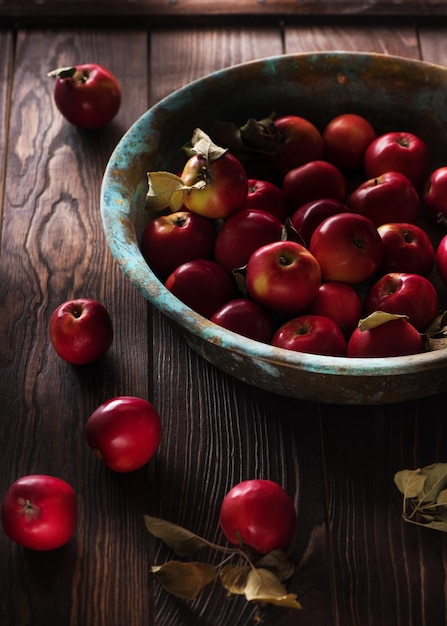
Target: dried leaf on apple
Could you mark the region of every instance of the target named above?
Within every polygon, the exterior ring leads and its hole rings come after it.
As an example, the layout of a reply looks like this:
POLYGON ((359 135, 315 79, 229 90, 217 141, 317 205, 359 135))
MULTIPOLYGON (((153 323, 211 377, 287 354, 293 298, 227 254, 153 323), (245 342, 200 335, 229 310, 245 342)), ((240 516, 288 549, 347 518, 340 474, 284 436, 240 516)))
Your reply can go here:
POLYGON ((370 330, 392 320, 401 319, 408 319, 408 316, 399 314, 394 314, 381 311, 375 311, 365 318, 360 320, 358 326, 360 331, 370 330))

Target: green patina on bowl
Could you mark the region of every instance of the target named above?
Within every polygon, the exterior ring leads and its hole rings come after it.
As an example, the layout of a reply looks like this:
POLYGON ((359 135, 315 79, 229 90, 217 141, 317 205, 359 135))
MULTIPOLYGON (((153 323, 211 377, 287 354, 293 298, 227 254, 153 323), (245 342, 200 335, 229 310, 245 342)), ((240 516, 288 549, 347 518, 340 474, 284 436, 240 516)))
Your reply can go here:
POLYGON ((321 130, 331 118, 340 113, 353 112, 366 116, 380 133, 389 130, 407 130, 418 134, 428 142, 434 156, 433 168, 447 163, 447 69, 423 62, 378 54, 323 52, 279 56, 246 63, 216 72, 179 89, 152 107, 130 128, 114 150, 105 172, 101 192, 101 212, 105 237, 111 252, 121 270, 144 297, 179 327, 189 345, 204 358, 222 370, 250 384, 277 393, 307 400, 339 404, 384 404, 428 396, 447 390, 447 351, 443 349, 413 356, 369 359, 353 359, 305 354, 280 349, 248 339, 219 327, 197 314, 166 290, 147 265, 139 249, 139 239, 145 225, 150 217, 144 207, 147 188, 147 172, 161 170, 177 171, 181 147, 189 141, 195 128, 199 127, 208 132, 217 119, 242 124, 249 118, 262 119, 274 111, 277 115, 294 114, 310 118, 321 130))

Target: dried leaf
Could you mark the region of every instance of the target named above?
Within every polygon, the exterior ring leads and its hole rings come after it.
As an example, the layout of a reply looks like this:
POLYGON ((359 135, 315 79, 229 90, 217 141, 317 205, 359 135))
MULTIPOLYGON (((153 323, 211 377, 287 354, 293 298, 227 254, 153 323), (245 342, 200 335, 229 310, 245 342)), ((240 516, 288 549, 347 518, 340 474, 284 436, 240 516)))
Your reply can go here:
POLYGON ((148 190, 146 198, 146 208, 150 211, 157 212, 168 208, 173 212, 179 211, 183 205, 185 192, 187 188, 180 177, 170 172, 161 171, 159 172, 147 172, 148 182, 148 190))
POLYGON ((244 566, 236 565, 228 565, 223 567, 219 574, 222 585, 229 593, 236 595, 244 595, 248 576, 252 569, 249 565, 244 566))
POLYGON ((395 474, 395 484, 404 495, 404 504, 403 519, 407 522, 426 527, 447 532, 447 463, 435 463, 416 470, 403 470, 395 474))
POLYGON ((438 496, 443 489, 447 487, 447 463, 434 463, 434 464, 421 468, 421 472, 426 476, 426 481, 424 487, 424 495, 422 499, 423 503, 436 503, 438 496))
POLYGON ((264 556, 256 562, 256 567, 270 570, 282 581, 286 580, 292 577, 295 570, 295 566, 286 556, 282 550, 273 550, 264 556))
POLYGON ((198 128, 196 128, 193 133, 192 142, 192 148, 194 152, 204 157, 208 162, 216 160, 222 156, 227 152, 227 149, 216 145, 212 140, 205 132, 198 128))
POLYGON ((202 549, 211 546, 210 542, 198 536, 186 529, 170 522, 156 517, 145 515, 144 520, 147 530, 154 536, 160 539, 165 543, 179 556, 184 557, 188 557, 196 553, 202 549))
POLYGON ((359 331, 369 330, 379 326, 392 320, 401 319, 408 319, 408 316, 405 315, 393 314, 381 311, 376 311, 371 314, 365 318, 361 319, 358 324, 359 331))
POLYGON ((426 480, 426 476, 422 474, 421 469, 411 470, 405 469, 396 473, 394 477, 394 482, 405 498, 413 498, 418 496, 422 492, 426 480))
POLYGON ((251 570, 248 576, 245 591, 245 595, 248 601, 273 604, 279 606, 297 609, 301 609, 301 605, 297 600, 296 594, 289 594, 277 576, 268 570, 260 568, 256 568, 251 570))
POLYGON ((215 567, 206 563, 194 562, 188 562, 170 561, 162 565, 152 567, 151 571, 166 591, 179 598, 189 600, 196 598, 206 585, 214 581, 217 575, 217 571, 215 567))
POLYGON ((217 121, 212 128, 212 133, 221 143, 229 148, 240 160, 244 161, 264 159, 275 155, 279 150, 281 139, 277 130, 273 123, 275 112, 269 116, 260 120, 250 118, 240 127, 233 123, 222 121, 217 121))

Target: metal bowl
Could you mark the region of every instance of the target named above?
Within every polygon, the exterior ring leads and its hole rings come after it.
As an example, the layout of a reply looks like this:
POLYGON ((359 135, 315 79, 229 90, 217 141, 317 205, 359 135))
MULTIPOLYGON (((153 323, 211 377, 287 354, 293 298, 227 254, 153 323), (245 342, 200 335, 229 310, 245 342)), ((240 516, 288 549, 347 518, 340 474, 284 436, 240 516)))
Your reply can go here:
POLYGON ((286 55, 249 62, 216 72, 179 89, 148 110, 128 131, 114 150, 105 172, 101 190, 101 214, 106 241, 121 270, 142 295, 180 328, 188 344, 204 358, 222 370, 248 383, 272 392, 307 400, 338 404, 385 404, 428 396, 447 390, 447 353, 444 349, 406 357, 355 359, 304 354, 280 349, 248 339, 215 325, 183 304, 166 289, 147 265, 139 249, 139 239, 149 217, 144 207, 147 188, 147 172, 161 170, 177 171, 179 150, 191 137, 195 127, 208 131, 217 119, 243 124, 249 118, 261 119, 274 111, 279 115, 292 113, 309 118, 321 129, 334 115, 350 111, 363 115, 372 121, 378 132, 401 129, 417 133, 429 143, 434 156, 434 167, 447 162, 447 69, 423 62, 377 54, 330 52, 286 55))

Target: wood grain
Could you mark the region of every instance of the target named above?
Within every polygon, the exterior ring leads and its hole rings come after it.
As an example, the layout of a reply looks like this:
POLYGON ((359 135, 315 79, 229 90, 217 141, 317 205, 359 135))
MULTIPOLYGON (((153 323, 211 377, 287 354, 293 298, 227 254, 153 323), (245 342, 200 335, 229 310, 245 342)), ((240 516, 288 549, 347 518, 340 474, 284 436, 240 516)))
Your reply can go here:
POLYGON ((26 624, 31 614, 33 624, 140 624, 147 621, 149 613, 147 571, 137 557, 146 546, 140 515, 150 492, 147 474, 141 473, 131 482, 108 474, 86 446, 84 424, 95 407, 113 395, 132 394, 147 397, 150 388, 146 305, 118 273, 104 242, 99 211, 99 192, 103 170, 113 147, 126 128, 147 107, 146 56, 130 71, 127 62, 128 55, 137 57, 146 47, 146 33, 113 34, 113 48, 109 44, 109 36, 92 32, 23 31, 18 34, 12 90, 3 215, 0 298, 3 312, 0 323, 2 375, 0 380, 2 457, 0 462, 2 493, 14 479, 29 473, 51 473, 67 480, 79 494, 79 520, 77 536, 66 549, 49 556, 27 553, 1 535, 2 572, 0 612, 2 624, 26 624), (121 81, 126 100, 120 115, 107 130, 89 134, 71 127, 55 108, 52 96, 53 82, 45 75, 51 68, 76 62, 81 57, 93 58, 109 67, 121 81), (62 301, 81 296, 99 299, 109 308, 115 325, 115 343, 103 362, 84 368, 74 368, 58 359, 49 343, 47 329, 50 314, 62 301))
POLYGON ((405 0, 401 1, 369 0, 363 3, 352 0, 307 0, 301 3, 294 0, 227 0, 177 0, 173 2, 166 0, 44 0, 36 4, 33 0, 19 0, 0 3, 0 16, 4 24, 44 24, 56 23, 63 24, 69 18, 72 25, 82 23, 85 18, 98 25, 115 22, 138 25, 143 17, 155 21, 172 23, 172 18, 181 23, 207 19, 208 23, 213 18, 221 23, 223 19, 234 17, 262 20, 268 20, 272 18, 322 16, 334 18, 347 17, 393 16, 406 17, 415 16, 436 17, 447 16, 447 2, 443 0, 405 0))

